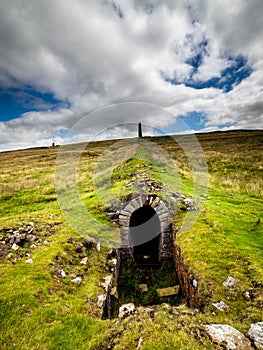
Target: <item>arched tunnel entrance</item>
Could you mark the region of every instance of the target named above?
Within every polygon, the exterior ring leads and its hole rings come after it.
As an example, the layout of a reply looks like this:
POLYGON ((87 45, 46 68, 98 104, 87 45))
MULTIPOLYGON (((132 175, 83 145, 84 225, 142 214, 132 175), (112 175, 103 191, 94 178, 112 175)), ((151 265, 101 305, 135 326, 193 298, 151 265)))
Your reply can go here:
POLYGON ((161 226, 159 218, 154 209, 149 205, 144 205, 132 213, 129 223, 129 243, 133 250, 133 256, 135 263, 142 264, 151 264, 159 262, 159 254, 161 231, 161 226))
MULTIPOLYGON (((118 215, 121 237, 121 246, 117 251, 113 250, 109 255, 108 259, 114 258, 114 269, 110 262, 109 266, 112 272, 112 281, 106 297, 103 317, 106 318, 118 316, 119 307, 127 303, 134 303, 135 306, 147 306, 165 303, 176 306, 180 305, 183 297, 191 307, 198 307, 197 283, 192 274, 188 276, 188 271, 184 264, 180 249, 175 245, 176 234, 176 230, 169 221, 169 211, 165 202, 156 195, 152 195, 143 195, 137 196, 129 201, 120 211, 118 215)), ((114 219, 117 214, 114 213, 114 219)))

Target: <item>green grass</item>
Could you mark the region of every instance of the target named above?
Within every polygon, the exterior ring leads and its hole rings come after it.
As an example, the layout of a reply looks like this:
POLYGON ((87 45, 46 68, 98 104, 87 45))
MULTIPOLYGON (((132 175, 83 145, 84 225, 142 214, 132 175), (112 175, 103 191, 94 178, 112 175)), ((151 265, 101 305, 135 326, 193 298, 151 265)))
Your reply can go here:
MULTIPOLYGON (((102 321, 97 303, 97 295, 103 292, 100 284, 109 273, 105 265, 108 248, 103 246, 100 252, 93 248, 87 251, 88 263, 86 267, 81 266, 74 244, 80 244, 88 237, 103 238, 109 242, 113 231, 104 228, 110 226, 105 207, 94 188, 93 178, 97 160, 115 141, 108 141, 88 144, 81 157, 78 167, 77 181, 79 194, 84 206, 96 221, 96 225, 88 219, 74 214, 74 205, 68 212, 58 204, 54 184, 54 171, 58 147, 33 149, 0 153, 0 232, 5 227, 19 228, 19 222, 28 223, 32 221, 40 225, 58 223, 52 235, 45 237, 47 244, 41 244, 35 249, 25 247, 12 255, 18 259, 14 265, 10 259, 0 260, 0 348, 5 350, 64 349, 135 349, 141 336, 143 349, 216 349, 206 335, 203 325, 207 323, 227 323, 246 333, 251 323, 262 321, 263 295, 263 217, 262 210, 263 188, 263 131, 236 132, 204 134, 198 135, 207 163, 209 174, 208 194, 204 193, 201 185, 194 194, 201 208, 198 219, 190 230, 178 234, 177 243, 181 248, 185 262, 198 281, 198 290, 204 306, 204 313, 196 313, 183 305, 178 308, 165 305, 155 307, 153 319, 144 308, 138 308, 137 314, 120 322, 116 319, 102 321), (80 286, 72 285, 70 278, 60 279, 57 272, 59 268, 64 268, 68 276, 72 273, 83 275, 83 282, 80 286), (215 311, 211 304, 222 300, 231 307, 228 312, 215 311), (235 287, 230 290, 221 284, 230 275, 236 278, 235 287), (244 291, 250 291, 253 297, 249 302, 243 298, 244 291), (25 264, 26 252, 30 253, 34 264, 25 264), (69 219, 81 230, 81 236, 70 226, 69 219), (69 243, 72 236, 77 243, 69 243)), ((135 188, 125 186, 136 178, 150 177, 153 181, 170 184, 163 188, 163 196, 168 196, 171 190, 176 190, 180 187, 181 192, 187 195, 193 195, 193 179, 190 166, 186 156, 175 141, 167 136, 147 139, 162 148, 175 160, 176 172, 171 174, 165 167, 162 157, 151 160, 142 145, 138 153, 143 159, 129 159, 113 168, 112 174, 109 178, 111 191, 101 185, 99 193, 102 197, 114 195, 116 200, 126 200, 135 188)), ((180 228, 185 216, 185 212, 178 212, 173 224, 180 228)), ((159 276, 158 284, 171 282, 169 273, 159 276)), ((151 304, 151 300, 138 300, 142 304, 151 304)))

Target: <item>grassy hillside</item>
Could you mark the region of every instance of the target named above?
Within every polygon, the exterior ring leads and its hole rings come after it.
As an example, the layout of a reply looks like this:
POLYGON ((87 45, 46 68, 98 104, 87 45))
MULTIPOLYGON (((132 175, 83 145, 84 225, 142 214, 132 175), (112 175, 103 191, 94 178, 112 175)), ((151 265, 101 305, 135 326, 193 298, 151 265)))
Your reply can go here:
MULTIPOLYGON (((117 319, 101 320, 101 312, 97 304, 97 296, 104 291, 100 283, 109 273, 106 263, 106 257, 109 247, 102 246, 99 251, 84 235, 79 235, 69 224, 66 218, 74 215, 74 208, 59 207, 54 182, 55 163, 59 147, 33 149, 0 153, 0 247, 1 251, 0 284, 0 348, 25 350, 80 349, 135 349, 141 336, 143 340, 140 349, 215 349, 204 330, 204 323, 228 323, 246 334, 251 323, 263 321, 263 217, 262 210, 263 188, 263 131, 236 131, 197 135, 204 152, 209 174, 209 190, 200 200, 203 204, 199 217, 191 229, 178 234, 177 241, 190 272, 193 272, 198 282, 198 290, 204 305, 203 313, 188 309, 185 305, 171 307, 167 304, 151 306, 154 310, 154 316, 141 306, 137 308, 137 314, 122 321, 117 319), (32 241, 18 242, 18 249, 10 237, 16 237, 16 232, 33 234, 32 241), (224 312, 216 310, 211 304, 222 300, 230 307, 224 312), (233 288, 224 287, 223 283, 229 275, 236 279, 233 288), (83 277, 80 285, 71 281, 77 276, 83 277), (85 265, 82 258, 88 258, 85 265)), ((115 141, 88 143, 81 156, 78 171, 78 189, 85 206, 98 222, 110 225, 106 211, 94 188, 93 175, 98 159, 115 141)), ((115 167, 111 180, 111 188, 118 199, 125 200, 131 192, 131 188, 126 186, 132 180, 135 173, 139 176, 147 176, 157 182, 161 182, 160 172, 149 162, 131 159, 115 167)), ((181 183, 181 190, 187 197, 192 195, 192 174, 186 156, 174 140, 168 137, 157 137, 149 139, 167 151, 176 163, 181 183)), ((91 222, 83 229, 91 237, 96 237, 96 228, 91 222)), ((183 213, 179 213, 173 220, 174 227, 179 227, 183 219, 183 213)))

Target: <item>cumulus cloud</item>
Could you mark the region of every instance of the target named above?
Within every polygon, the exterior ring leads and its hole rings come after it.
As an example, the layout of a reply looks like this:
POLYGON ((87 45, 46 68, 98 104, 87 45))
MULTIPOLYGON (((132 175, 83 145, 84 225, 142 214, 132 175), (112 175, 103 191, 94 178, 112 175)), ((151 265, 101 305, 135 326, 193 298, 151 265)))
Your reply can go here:
MULTIPOLYGON (((66 3, 62 0, 0 0, 0 83, 2 91, 16 89, 16 103, 25 102, 25 89, 29 87, 40 93, 52 95, 55 100, 60 101, 56 106, 49 105, 49 101, 28 99, 27 107, 34 102, 39 110, 30 111, 13 120, 0 123, 0 149, 49 144, 55 139, 61 142, 65 131, 71 129, 81 118, 85 117, 87 130, 96 132, 115 124, 141 121, 154 127, 170 128, 176 121, 176 116, 196 111, 207 115, 203 128, 219 128, 227 124, 242 128, 262 128, 262 102, 263 64, 261 15, 263 8, 262 0, 213 0, 166 1, 162 0, 124 0, 119 2, 111 0, 77 0, 66 3), (232 65, 237 57, 244 57, 252 72, 236 83, 226 93, 219 83, 213 87, 213 79, 228 79, 221 74, 232 65), (167 111, 152 117, 159 108, 127 106, 124 113, 123 107, 108 108, 108 113, 96 113, 96 119, 91 112, 109 105, 133 101, 157 105, 167 111)), ((123 128, 123 136, 134 135, 123 128)))

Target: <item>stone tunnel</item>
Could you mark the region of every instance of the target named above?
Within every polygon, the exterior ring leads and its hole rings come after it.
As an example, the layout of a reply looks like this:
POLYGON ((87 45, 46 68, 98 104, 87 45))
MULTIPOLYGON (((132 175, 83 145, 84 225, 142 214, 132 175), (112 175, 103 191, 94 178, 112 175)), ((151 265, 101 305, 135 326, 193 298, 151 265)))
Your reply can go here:
MULTIPOLYGON (((176 238, 174 230, 171 223, 171 215, 167 206, 164 201, 154 194, 141 194, 131 199, 122 209, 118 214, 118 218, 121 237, 121 247, 116 251, 113 249, 109 255, 109 259, 116 258, 116 263, 112 271, 112 275, 103 300, 103 311, 102 318, 109 318, 116 314, 116 309, 118 305, 118 295, 126 295, 127 303, 130 299, 130 288, 127 289, 127 282, 119 284, 126 267, 131 265, 136 267, 140 273, 144 272, 140 278, 145 279, 140 286, 148 286, 149 281, 146 277, 151 269, 151 276, 163 266, 171 266, 171 271, 165 271, 166 274, 173 272, 175 273, 175 282, 179 283, 180 289, 170 302, 178 303, 178 298, 182 298, 191 308, 199 308, 199 302, 197 282, 193 274, 189 275, 188 270, 184 263, 180 248, 175 243, 176 238)), ((132 281, 132 278, 129 271, 129 277, 132 281)), ((174 286, 170 286, 173 291, 174 286)), ((136 302, 140 303, 139 298, 136 302)))
POLYGON ((169 210, 163 201, 156 195, 141 195, 129 201, 129 203, 121 210, 119 217, 119 222, 121 233, 121 244, 122 260, 132 259, 137 263, 142 263, 153 264, 172 257, 171 231, 169 210))

